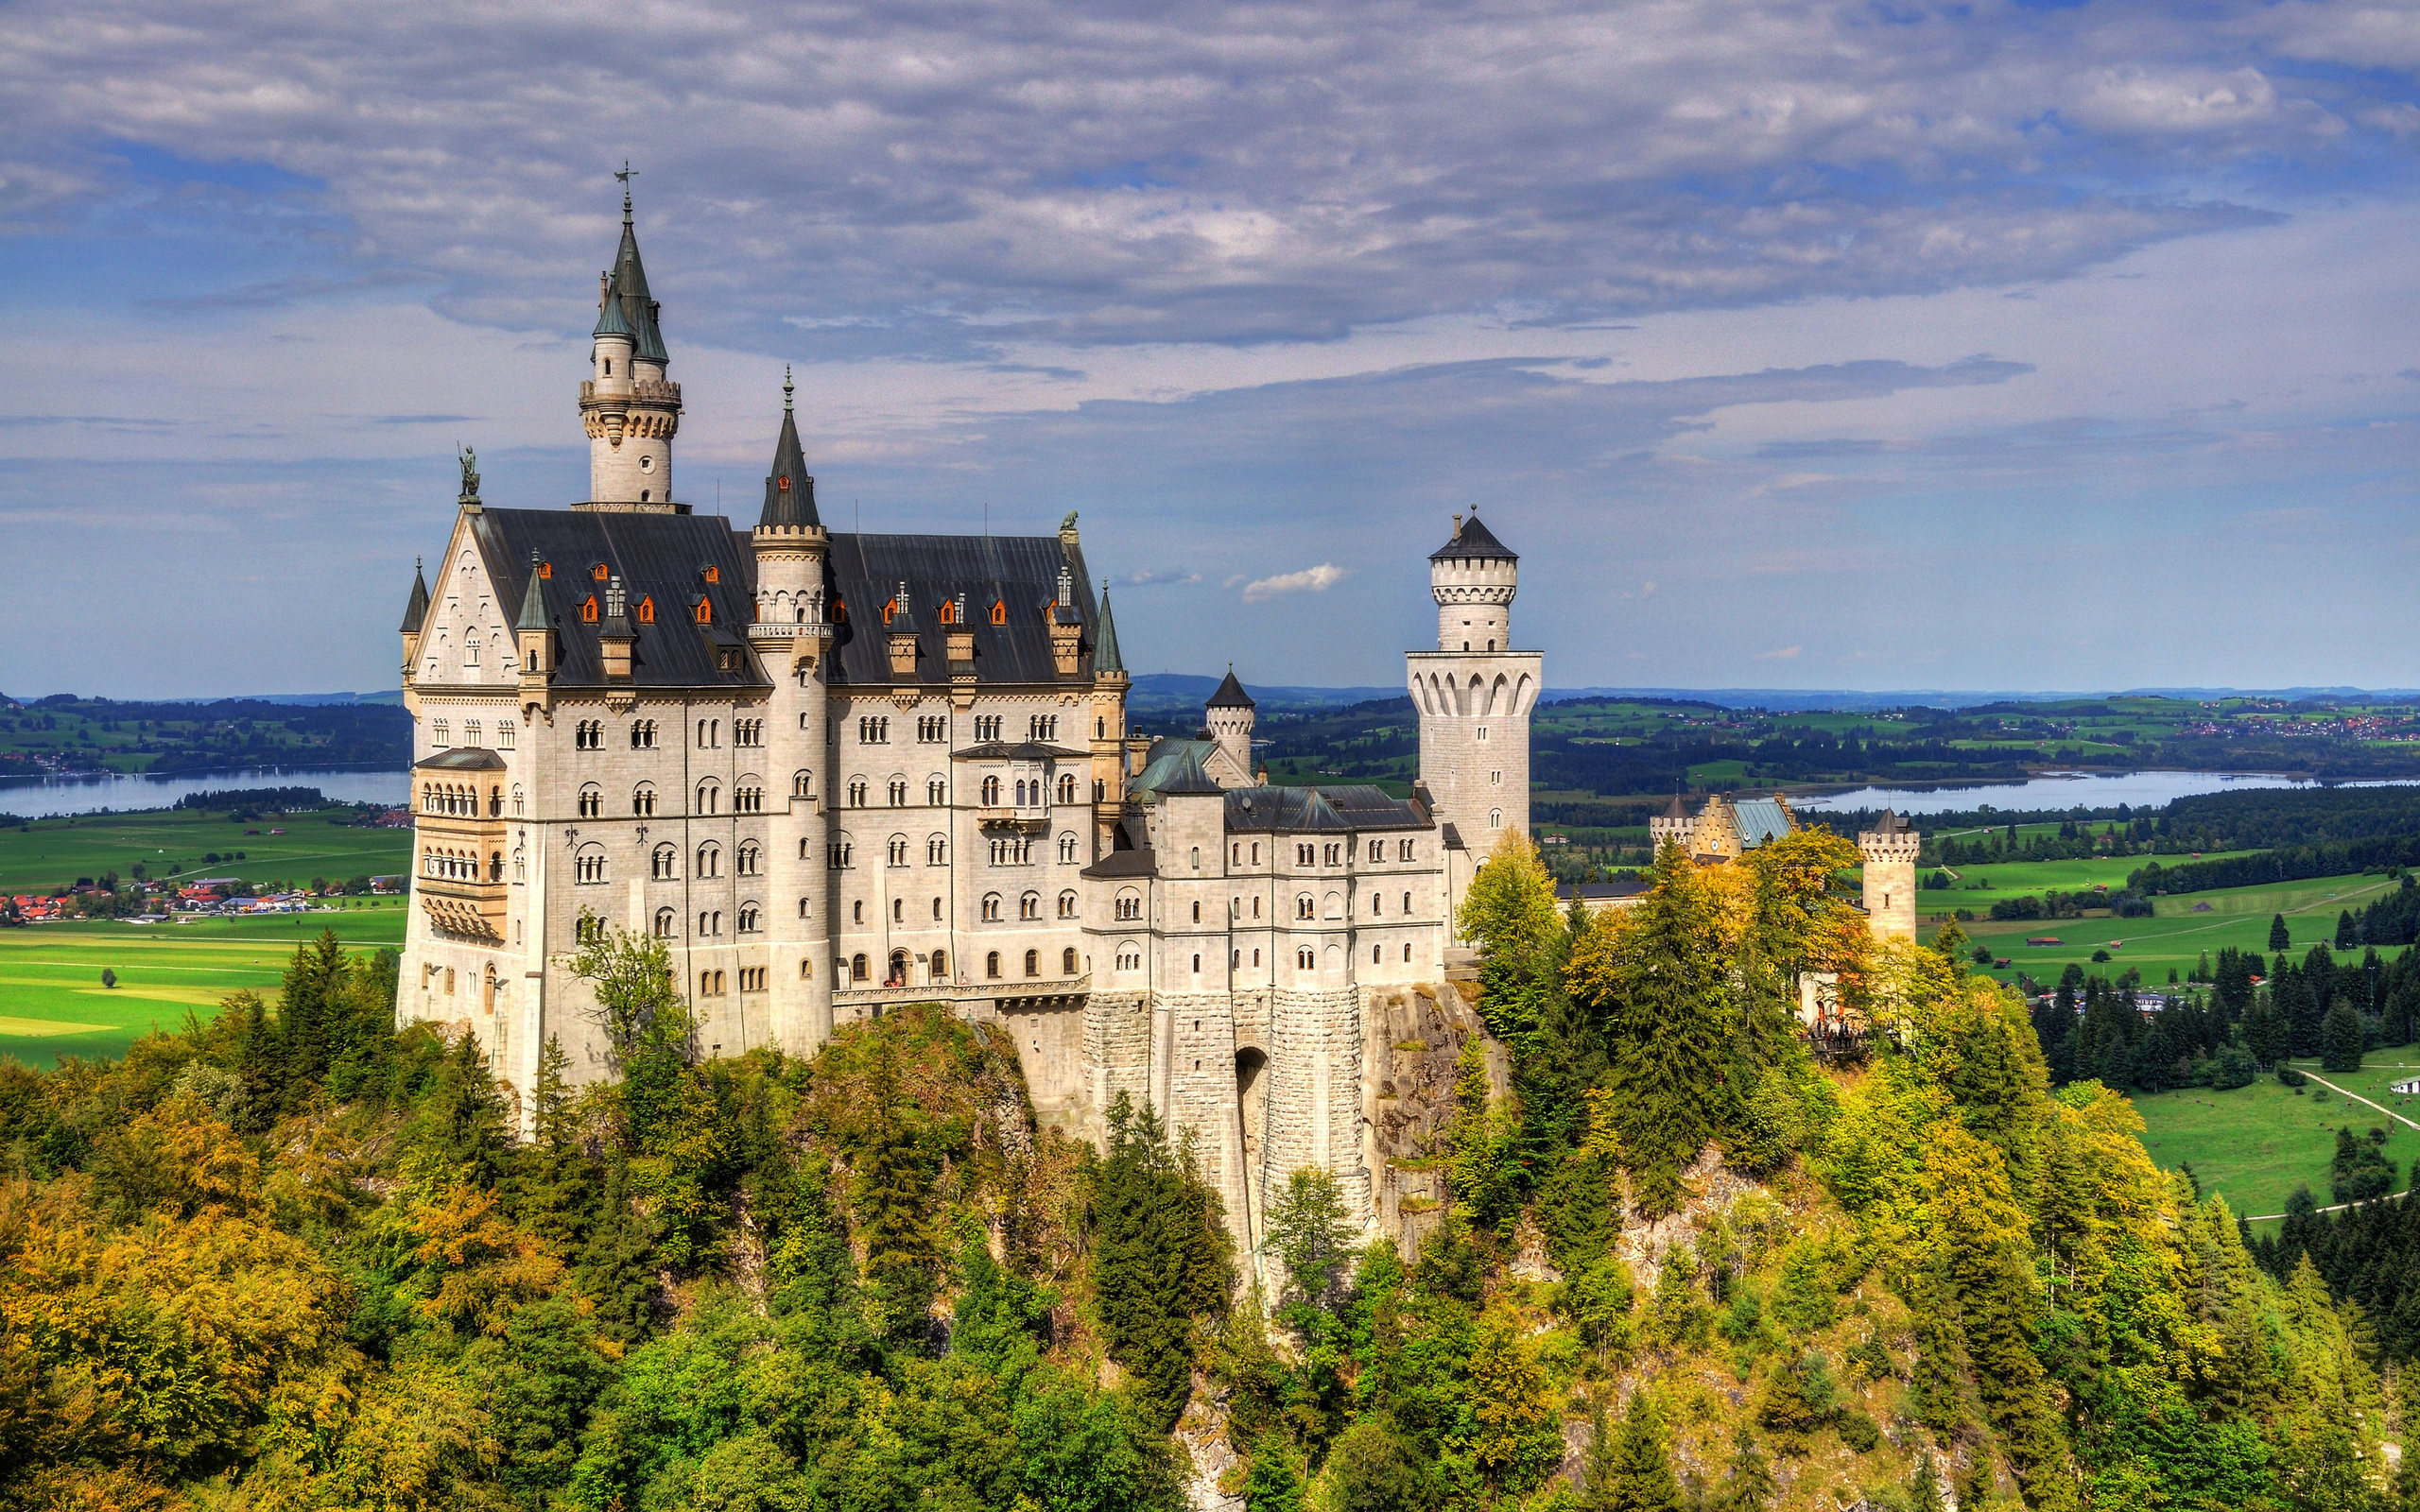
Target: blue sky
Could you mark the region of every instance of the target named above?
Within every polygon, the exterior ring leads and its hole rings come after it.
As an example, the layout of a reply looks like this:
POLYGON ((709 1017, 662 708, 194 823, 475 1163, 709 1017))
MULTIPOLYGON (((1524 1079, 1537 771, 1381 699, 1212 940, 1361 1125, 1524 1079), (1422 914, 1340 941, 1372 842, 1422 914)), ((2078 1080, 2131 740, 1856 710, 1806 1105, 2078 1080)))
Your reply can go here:
POLYGON ((555 507, 586 491, 575 398, 626 157, 637 167, 638 226, 686 402, 674 484, 701 509, 756 496, 789 362, 826 520, 839 528, 1047 530, 1075 507, 1095 570, 1114 577, 1130 663, 1287 683, 1389 683, 1432 621, 1423 558, 1471 508, 1525 556, 1515 638, 1545 648, 1556 685, 2076 688, 2155 684, 2417 684, 2420 269, 2413 256, 2420 10, 2315 0, 2184 6, 1807 3, 1155 6, 1037 4, 330 7, 25 0, 0 11, 0 243, 15 382, 0 392, 0 691, 169 696, 391 686, 410 560, 444 541, 458 441, 479 448, 492 504, 555 507))

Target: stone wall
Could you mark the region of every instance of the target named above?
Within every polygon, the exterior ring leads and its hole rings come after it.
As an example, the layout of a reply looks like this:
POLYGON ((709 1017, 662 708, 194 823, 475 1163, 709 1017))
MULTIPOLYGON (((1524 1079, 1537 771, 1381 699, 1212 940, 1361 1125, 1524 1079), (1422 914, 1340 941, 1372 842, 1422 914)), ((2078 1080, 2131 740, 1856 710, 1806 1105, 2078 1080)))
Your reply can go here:
MULTIPOLYGON (((1465 1041, 1485 1032, 1474 1005, 1477 988, 1470 983, 1451 983, 1374 994, 1365 1017, 1367 1163, 1374 1177, 1374 1215, 1378 1232, 1392 1241, 1407 1263, 1416 1257, 1420 1245, 1443 1223, 1450 1199, 1442 1134, 1453 1114, 1458 1062, 1465 1041)), ((1487 1040, 1492 1092, 1499 1093, 1509 1086, 1509 1069, 1500 1046, 1487 1040)))

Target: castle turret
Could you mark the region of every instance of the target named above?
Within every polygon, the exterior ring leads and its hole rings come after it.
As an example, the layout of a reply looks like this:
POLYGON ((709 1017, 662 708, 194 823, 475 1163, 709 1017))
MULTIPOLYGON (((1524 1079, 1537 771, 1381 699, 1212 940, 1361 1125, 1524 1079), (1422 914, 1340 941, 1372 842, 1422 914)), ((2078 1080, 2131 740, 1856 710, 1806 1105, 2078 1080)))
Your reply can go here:
POLYGON ((767 775, 777 797, 770 804, 766 925, 770 943, 768 985, 773 1040, 787 1054, 809 1054, 828 1039, 832 1030, 831 912, 825 887, 827 824, 815 776, 825 765, 826 697, 821 664, 832 632, 825 621, 824 571, 830 539, 820 520, 795 422, 793 387, 786 370, 784 413, 760 516, 751 540, 757 566, 755 617, 749 635, 772 683, 766 717, 767 775))
POLYGON ((400 627, 403 644, 402 677, 406 685, 413 681, 422 632, 430 601, 422 560, 416 557, 414 583, 407 600, 406 610, 400 627))
POLYGON ((614 267, 601 275, 599 317, 593 330, 592 377, 581 385, 579 405, 584 428, 591 440, 590 508, 673 513, 671 488, 672 443, 682 412, 680 386, 665 378, 669 359, 658 324, 660 306, 651 299, 635 238, 631 197, 626 186, 622 235, 614 267))
POLYGON ((1469 873, 1483 862, 1505 830, 1529 831, 1530 716, 1542 687, 1543 653, 1511 649, 1510 609, 1517 589, 1517 557, 1474 516, 1455 516, 1453 536, 1431 556, 1431 592, 1439 612, 1438 649, 1408 655, 1409 688, 1421 720, 1420 772, 1442 817, 1452 824, 1464 856, 1448 877, 1457 906, 1469 873))
POLYGON ((1859 833, 1857 843, 1862 857, 1862 894, 1871 934, 1877 939, 1894 937, 1913 939, 1916 934, 1916 870, 1922 837, 1910 820, 1886 809, 1874 831, 1859 833))
POLYGON ((1649 825, 1651 851, 1659 852, 1668 839, 1680 844, 1685 852, 1688 849, 1691 824, 1681 792, 1678 787, 1662 814, 1650 816, 1649 825))
POLYGON ((1235 676, 1231 663, 1223 681, 1206 702, 1206 722, 1220 757, 1233 770, 1221 774, 1230 785, 1246 785, 1252 782, 1252 743, 1257 707, 1235 676))
POLYGON ((1131 681, 1123 662, 1111 608, 1108 582, 1103 580, 1093 662, 1092 743, 1095 816, 1094 855, 1096 859, 1110 852, 1114 827, 1122 816, 1125 786, 1126 701, 1131 681))
POLYGON ((549 688, 559 657, 553 625, 544 599, 543 581, 546 570, 539 551, 532 548, 523 596, 514 627, 518 667, 518 691, 526 717, 533 722, 550 703, 549 688))

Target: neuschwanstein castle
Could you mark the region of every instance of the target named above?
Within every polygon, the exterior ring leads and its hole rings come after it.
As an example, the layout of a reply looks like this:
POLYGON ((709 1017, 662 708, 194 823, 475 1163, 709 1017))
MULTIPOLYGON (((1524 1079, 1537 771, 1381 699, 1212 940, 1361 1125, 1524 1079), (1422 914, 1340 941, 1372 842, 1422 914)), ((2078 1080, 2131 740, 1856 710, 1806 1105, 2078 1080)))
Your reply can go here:
POLYGON ((646 932, 665 941, 708 1056, 769 1045, 808 1054, 841 1025, 902 1004, 938 1001, 1012 1034, 1039 1113, 1074 1132, 1094 1134, 1120 1091, 1187 1127, 1230 1211, 1249 1223, 1293 1169, 1322 1166, 1370 1212, 1365 1011, 1374 992, 1443 978, 1458 899, 1502 832, 1529 827, 1529 716, 1541 690, 1542 654, 1512 648, 1516 557, 1472 515, 1430 557, 1438 644, 1407 659, 1420 722, 1420 780, 1407 799, 1366 785, 1270 786, 1253 770, 1253 702, 1231 675, 1208 702, 1202 740, 1136 738, 1106 589, 1096 598, 1073 515, 1054 536, 1003 538, 834 533, 822 523, 787 399, 753 528, 676 503, 671 461, 683 406, 625 200, 623 240, 604 285, 578 409, 592 446, 590 498, 557 509, 490 508, 470 468, 434 581, 415 580, 403 627, 405 697, 415 721, 417 860, 398 1013, 476 1035, 503 1080, 526 1095, 549 1035, 592 1079, 608 1070, 591 993, 568 967, 585 926, 646 932))

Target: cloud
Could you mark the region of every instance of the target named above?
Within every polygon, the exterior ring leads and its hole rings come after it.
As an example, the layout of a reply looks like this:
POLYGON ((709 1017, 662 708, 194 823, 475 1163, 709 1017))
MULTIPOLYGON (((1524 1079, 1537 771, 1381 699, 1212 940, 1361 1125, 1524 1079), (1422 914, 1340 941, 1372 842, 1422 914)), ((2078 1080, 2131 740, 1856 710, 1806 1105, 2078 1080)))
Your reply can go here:
POLYGON ((1202 575, 1197 572, 1186 572, 1180 569, 1142 569, 1114 579, 1116 584, 1126 586, 1189 585, 1202 582, 1202 575))
POLYGON ((1349 575, 1348 570, 1324 562, 1305 570, 1254 580, 1245 585, 1241 596, 1246 603, 1261 602, 1283 594, 1323 592, 1349 575))
POLYGON ((1768 662, 1785 662, 1797 660, 1801 654, 1802 646, 1798 644, 1792 644, 1786 647, 1754 653, 1754 660, 1768 662))

